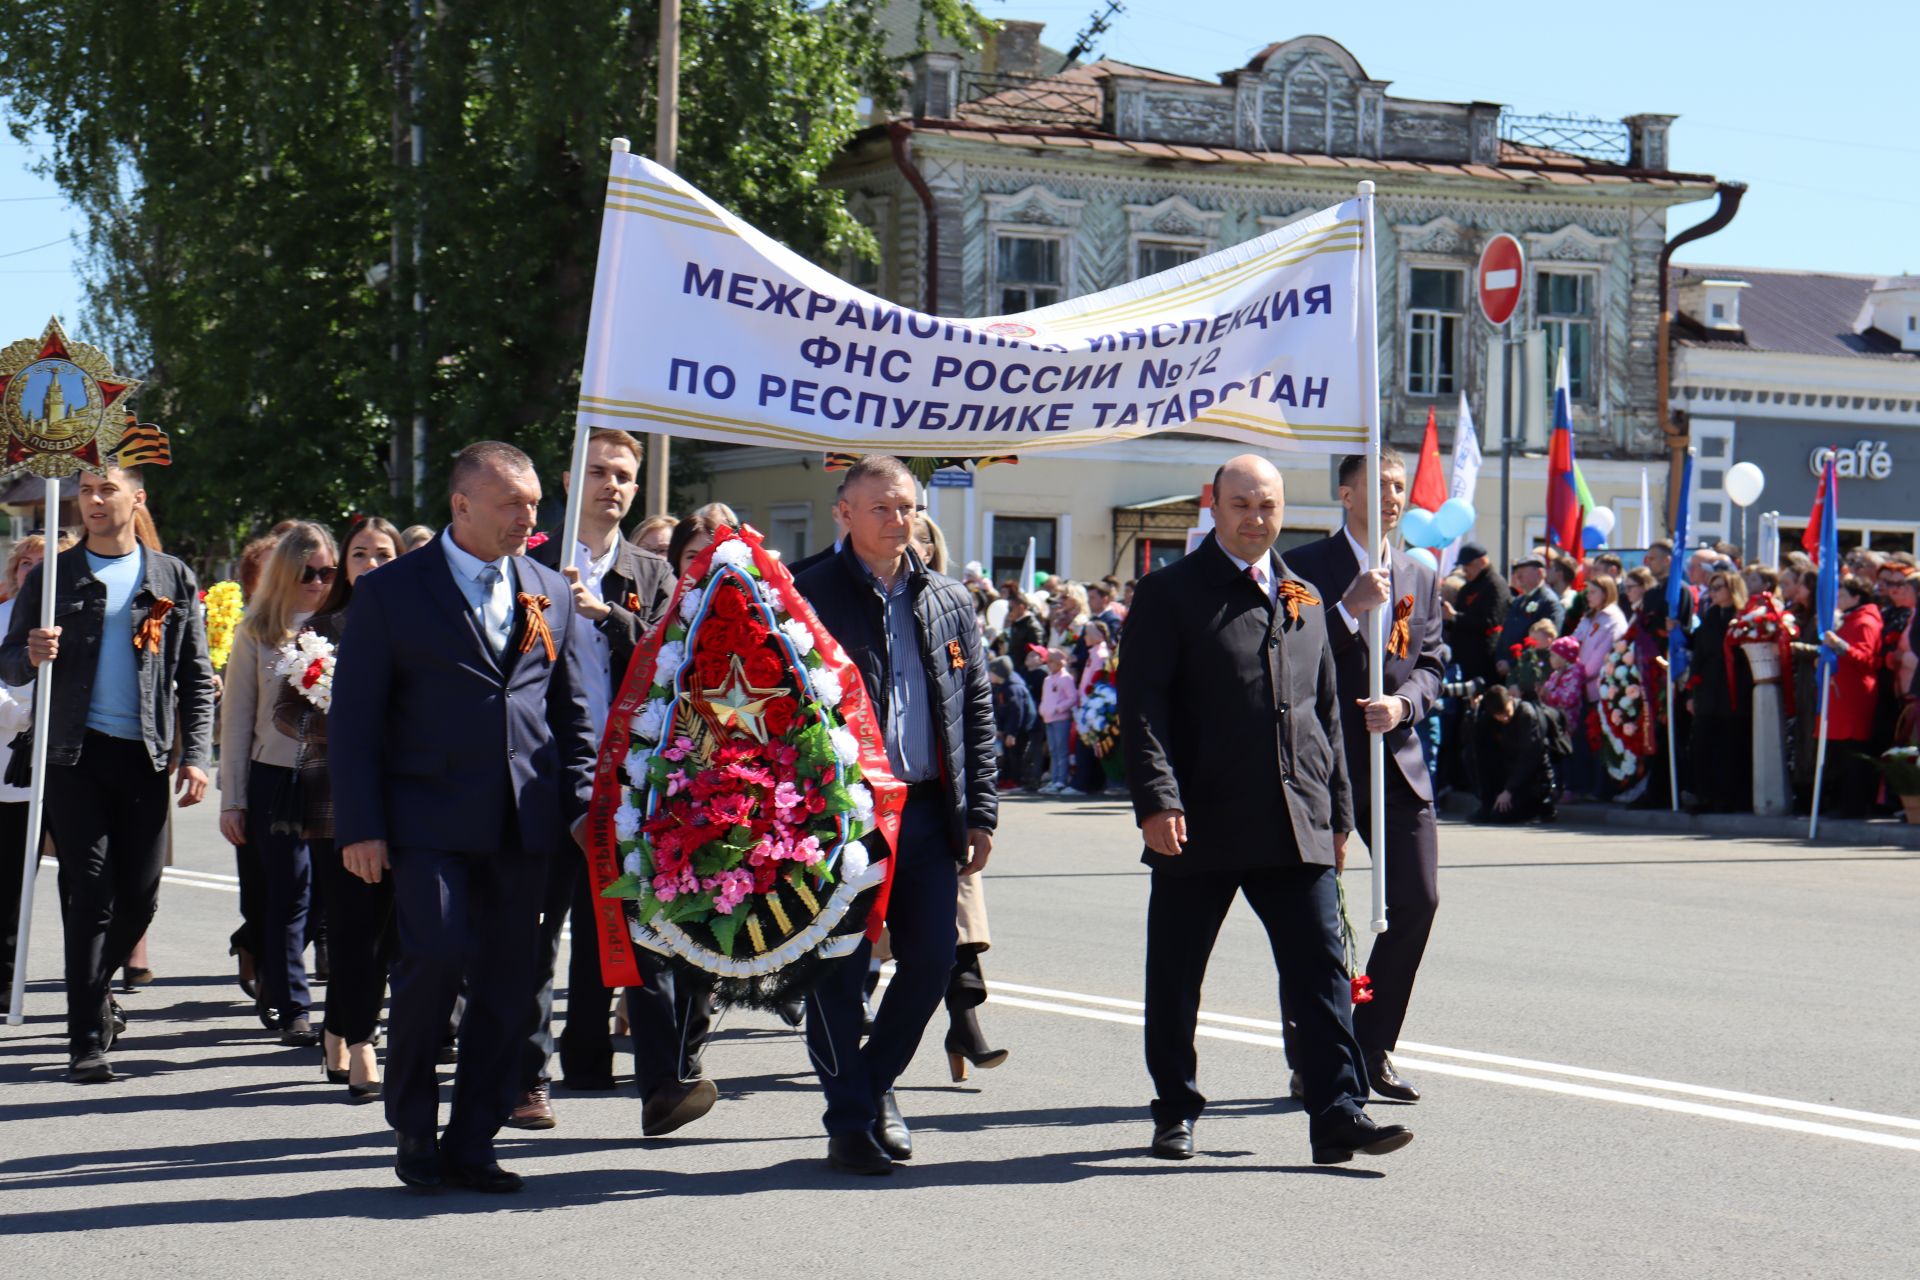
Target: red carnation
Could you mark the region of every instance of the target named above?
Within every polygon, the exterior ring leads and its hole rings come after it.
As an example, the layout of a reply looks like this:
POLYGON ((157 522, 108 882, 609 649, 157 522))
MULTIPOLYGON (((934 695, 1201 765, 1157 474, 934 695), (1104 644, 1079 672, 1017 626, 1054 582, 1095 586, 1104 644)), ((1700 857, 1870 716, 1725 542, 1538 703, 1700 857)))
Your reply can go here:
POLYGON ((715 613, 709 616, 700 628, 699 647, 702 652, 717 651, 729 654, 745 652, 750 646, 746 642, 745 628, 743 619, 729 619, 715 613))
POLYGON ((731 584, 724 584, 713 596, 710 606, 710 613, 720 618, 732 620, 744 619, 749 611, 748 602, 739 587, 731 584))
POLYGON ((763 895, 773 888, 780 871, 779 863, 771 858, 751 867, 753 876, 754 894, 763 895))
POLYGON ((765 725, 770 736, 778 737, 783 736, 791 729, 798 715, 799 707, 794 698, 782 697, 769 702, 764 710, 765 725))
POLYGON ((325 673, 325 664, 323 659, 316 658, 309 665, 302 676, 301 685, 303 689, 312 689, 325 673))
POLYGON ((739 622, 742 638, 742 648, 764 645, 770 637, 770 630, 756 609, 739 622))
POLYGON ((788 684, 786 666, 774 652, 761 646, 752 650, 745 655, 743 666, 748 683, 757 688, 767 688, 779 684, 788 684))
POLYGON ((695 668, 696 674, 703 687, 709 689, 719 688, 727 680, 731 664, 731 652, 723 649, 703 649, 695 654, 695 668))
POLYGON ((1374 997, 1371 987, 1370 977, 1363 975, 1351 978, 1351 999, 1354 1004, 1364 1004, 1372 1001, 1374 997))

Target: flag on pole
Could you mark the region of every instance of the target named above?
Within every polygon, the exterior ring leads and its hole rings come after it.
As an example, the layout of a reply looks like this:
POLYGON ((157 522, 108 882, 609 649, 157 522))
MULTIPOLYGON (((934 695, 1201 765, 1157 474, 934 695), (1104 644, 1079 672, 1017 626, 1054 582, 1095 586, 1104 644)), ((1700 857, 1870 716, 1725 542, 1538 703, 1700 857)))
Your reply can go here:
MULTIPOLYGON (((1472 504, 1476 495, 1478 479, 1483 460, 1476 427, 1464 391, 1460 395, 1455 441, 1452 454, 1449 496, 1472 504)), ((1440 560, 1440 574, 1443 579, 1454 568, 1465 534, 1442 549, 1440 560)))
POLYGON ((1666 607, 1668 626, 1669 669, 1675 684, 1683 683, 1689 654, 1686 631, 1680 624, 1680 600, 1687 587, 1685 580, 1685 557, 1689 534, 1690 500, 1694 466, 1694 452, 1689 448, 1683 470, 1674 533, 1675 556, 1670 566, 1666 589, 1666 607))
MULTIPOLYGON (((1817 628, 1822 638, 1837 626, 1838 615, 1837 598, 1838 581, 1842 567, 1838 543, 1837 518, 1837 479, 1835 459, 1830 455, 1823 471, 1820 494, 1814 509, 1814 519, 1819 521, 1818 550, 1816 557, 1818 568, 1816 598, 1817 628)), ((1817 655, 1822 676, 1833 668, 1838 656, 1832 648, 1822 644, 1817 655)))
POLYGON ((1036 561, 1037 546, 1035 537, 1030 536, 1026 550, 1019 578, 1019 588, 1022 593, 1032 592, 1038 588, 1036 561))
POLYGON ((1554 422, 1549 444, 1547 494, 1547 541, 1579 560, 1584 558, 1582 527, 1585 509, 1591 505, 1591 496, 1578 479, 1574 455, 1570 401, 1570 379, 1566 352, 1563 346, 1559 354, 1554 395, 1554 422))
POLYGON ((1830 455, 1822 474, 1822 482, 1816 494, 1807 526, 1801 540, 1803 550, 1812 557, 1817 567, 1824 563, 1821 558, 1824 544, 1824 535, 1828 522, 1826 518, 1828 489, 1825 474, 1833 469, 1833 459, 1830 455))
POLYGON ((1442 479, 1438 444, 1435 408, 1430 405, 1416 470, 1407 500, 1409 507, 1431 512, 1437 511, 1449 496, 1447 483, 1442 479))
POLYGON ((1637 544, 1641 548, 1650 547, 1654 538, 1654 527, 1650 501, 1650 483, 1648 471, 1644 466, 1641 470, 1639 530, 1637 544))

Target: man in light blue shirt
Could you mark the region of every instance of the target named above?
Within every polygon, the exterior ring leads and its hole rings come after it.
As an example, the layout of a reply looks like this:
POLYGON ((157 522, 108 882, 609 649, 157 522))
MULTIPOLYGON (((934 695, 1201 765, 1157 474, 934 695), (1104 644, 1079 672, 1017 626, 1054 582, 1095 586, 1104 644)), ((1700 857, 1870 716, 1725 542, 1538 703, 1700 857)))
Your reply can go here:
POLYGON ((452 535, 452 526, 447 526, 438 542, 444 549, 454 578, 468 604, 479 632, 497 659, 505 654, 512 632, 516 583, 511 558, 504 556, 492 561, 483 561, 460 547, 452 535))
POLYGON ((88 546, 84 552, 91 575, 105 587, 105 613, 86 723, 88 728, 115 738, 142 741, 133 598, 145 577, 145 551, 136 542, 130 551, 106 555, 88 546))

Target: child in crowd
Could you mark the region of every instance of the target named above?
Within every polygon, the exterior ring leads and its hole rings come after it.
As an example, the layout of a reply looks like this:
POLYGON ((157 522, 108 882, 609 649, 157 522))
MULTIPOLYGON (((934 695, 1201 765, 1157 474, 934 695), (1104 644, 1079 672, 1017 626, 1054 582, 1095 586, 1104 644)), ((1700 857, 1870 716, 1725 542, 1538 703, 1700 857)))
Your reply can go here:
MULTIPOLYGON (((1553 641, 1549 649, 1551 671, 1540 691, 1540 702, 1563 712, 1571 734, 1584 732, 1585 676, 1578 664, 1581 642, 1570 636, 1562 636, 1553 641)), ((1572 794, 1570 789, 1562 792, 1561 802, 1570 802, 1572 794)))
POLYGON ((1012 658, 1000 655, 989 663, 989 676, 996 729, 1001 753, 999 790, 1005 791, 1018 790, 1030 784, 1025 763, 1030 755, 1040 721, 1030 694, 1024 681, 1016 677, 1012 658))
POLYGON ((1071 756, 1072 710, 1080 698, 1073 676, 1067 671, 1068 656, 1058 648, 1049 651, 1046 661, 1048 674, 1042 685, 1040 715, 1046 730, 1050 763, 1050 780, 1040 789, 1042 794, 1062 794, 1067 791, 1071 756))

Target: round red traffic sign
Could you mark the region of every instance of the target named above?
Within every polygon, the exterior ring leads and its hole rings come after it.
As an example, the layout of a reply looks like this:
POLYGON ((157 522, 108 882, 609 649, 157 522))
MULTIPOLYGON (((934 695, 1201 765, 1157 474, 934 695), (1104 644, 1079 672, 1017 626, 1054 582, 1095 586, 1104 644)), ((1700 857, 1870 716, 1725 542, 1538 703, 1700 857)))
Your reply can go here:
POLYGON ((1476 292, 1483 315, 1494 327, 1504 326, 1516 311, 1521 300, 1524 275, 1524 260, 1521 246, 1513 236, 1502 233, 1492 238, 1482 252, 1476 271, 1476 292))

